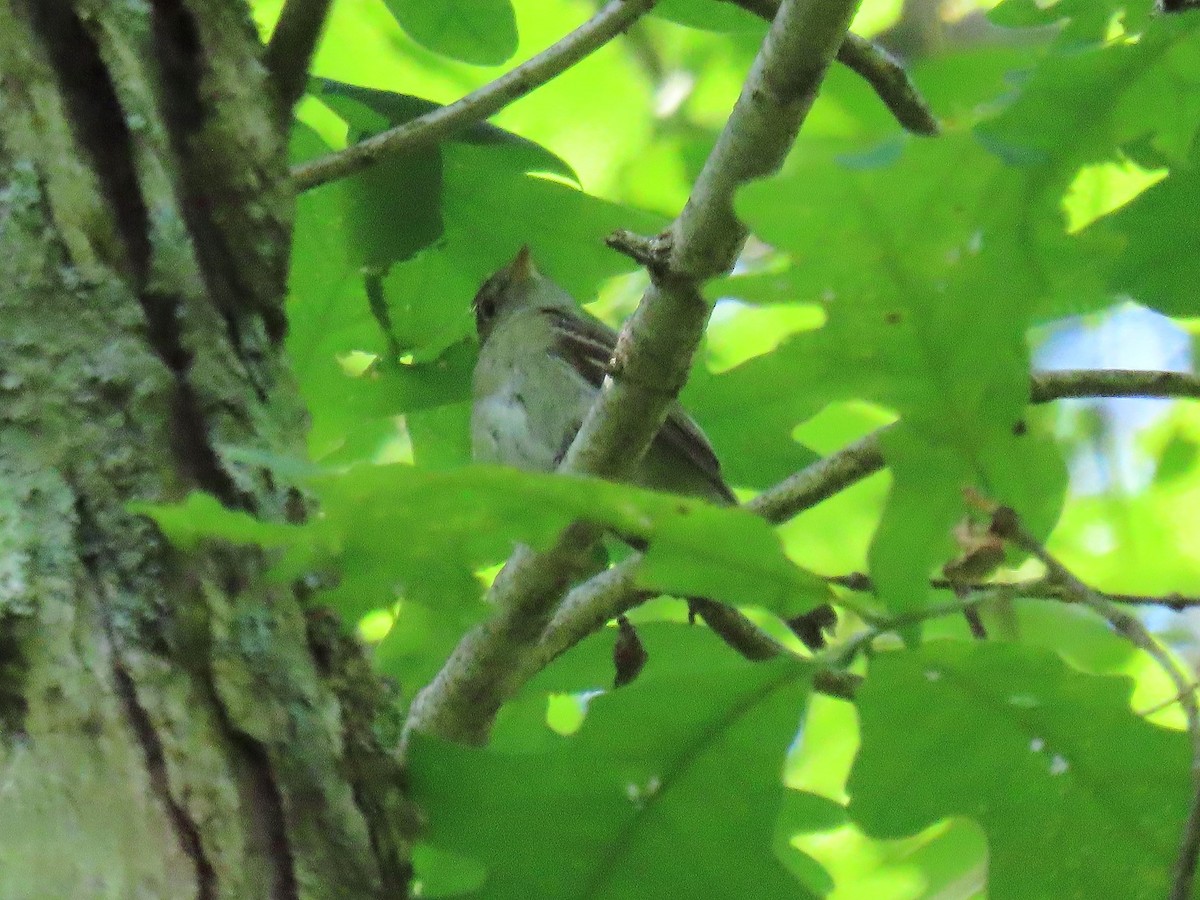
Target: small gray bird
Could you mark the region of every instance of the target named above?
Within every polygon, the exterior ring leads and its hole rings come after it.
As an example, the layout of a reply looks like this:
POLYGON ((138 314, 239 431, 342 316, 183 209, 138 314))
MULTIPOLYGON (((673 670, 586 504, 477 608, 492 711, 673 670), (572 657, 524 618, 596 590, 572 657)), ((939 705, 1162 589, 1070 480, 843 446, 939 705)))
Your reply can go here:
MULTIPOLYGON (((474 376, 471 430, 473 459, 537 471, 552 471, 558 466, 591 406, 604 377, 617 340, 616 332, 579 310, 571 296, 536 269, 525 246, 510 265, 488 278, 475 297, 474 306, 481 349, 474 376)), ((736 504, 736 498, 724 482, 716 455, 704 434, 677 403, 646 453, 627 480, 642 486, 701 498, 720 504, 736 504)))
MULTIPOLYGON (((581 311, 569 294, 535 268, 528 247, 522 247, 513 262, 487 279, 473 300, 481 348, 474 375, 471 426, 472 455, 476 461, 498 463, 535 471, 553 471, 559 465, 597 395, 616 346, 617 332, 581 311)), ((736 498, 721 476, 719 462, 706 436, 678 404, 673 404, 663 425, 643 457, 628 475, 628 481, 641 486, 696 497, 721 505, 736 504, 736 498)), ((802 623, 789 623, 809 647, 823 644, 822 628, 831 624, 832 610, 825 606, 801 617, 802 623)))

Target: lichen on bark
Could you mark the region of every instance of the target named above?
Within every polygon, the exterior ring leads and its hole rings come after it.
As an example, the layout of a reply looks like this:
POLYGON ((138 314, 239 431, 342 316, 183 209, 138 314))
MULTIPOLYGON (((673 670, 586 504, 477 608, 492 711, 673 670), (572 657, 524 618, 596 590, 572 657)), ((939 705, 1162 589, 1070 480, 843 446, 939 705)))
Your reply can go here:
MULTIPOLYGON (((329 897, 403 896, 408 875, 400 774, 374 735, 374 720, 392 701, 367 668, 357 695, 318 657, 302 595, 265 577, 271 561, 261 549, 211 545, 186 553, 171 548, 149 522, 128 512, 130 502, 167 502, 204 489, 228 505, 282 521, 291 493, 264 468, 240 461, 233 448, 299 455, 303 449, 303 412, 280 348, 291 211, 284 140, 245 7, 174 0, 116 4, 87 0, 0 0, 0 285, 0 732, 0 800, 8 811, 0 828, 0 896, 329 897)), ((360 649, 352 640, 339 649, 340 672, 360 649)))

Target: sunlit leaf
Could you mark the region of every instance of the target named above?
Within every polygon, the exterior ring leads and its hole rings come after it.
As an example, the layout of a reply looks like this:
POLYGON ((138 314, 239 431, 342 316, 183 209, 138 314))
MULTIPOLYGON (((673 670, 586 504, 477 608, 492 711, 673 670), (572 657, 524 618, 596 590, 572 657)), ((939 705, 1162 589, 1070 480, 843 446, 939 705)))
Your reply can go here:
POLYGON ((850 815, 871 834, 889 838, 909 834, 949 816, 967 816, 981 824, 989 840, 988 895, 995 898, 1090 896, 1159 897, 1167 893, 1189 794, 1190 751, 1184 734, 1150 725, 1129 710, 1130 681, 1079 674, 1046 651, 988 642, 942 641, 915 651, 877 655, 856 700, 862 725, 862 747, 849 783, 850 815))
POLYGON ((468 749, 416 736, 409 769, 416 798, 430 814, 425 841, 481 861, 489 871, 481 893, 488 897, 617 897, 691 895, 709 897, 816 897, 827 884, 823 871, 809 860, 800 880, 789 874, 773 851, 775 823, 785 793, 779 773, 807 693, 809 672, 803 664, 788 660, 750 665, 715 647, 686 674, 648 675, 610 695, 592 700, 581 731, 539 753, 522 754, 468 749), (739 865, 720 865, 732 853, 739 865), (542 862, 547 856, 558 861, 550 868, 542 862))
POLYGON ((496 65, 511 57, 517 48, 517 32, 514 12, 510 0, 443 0, 439 2, 424 0, 383 0, 401 26, 414 40, 433 51, 479 65, 496 65))

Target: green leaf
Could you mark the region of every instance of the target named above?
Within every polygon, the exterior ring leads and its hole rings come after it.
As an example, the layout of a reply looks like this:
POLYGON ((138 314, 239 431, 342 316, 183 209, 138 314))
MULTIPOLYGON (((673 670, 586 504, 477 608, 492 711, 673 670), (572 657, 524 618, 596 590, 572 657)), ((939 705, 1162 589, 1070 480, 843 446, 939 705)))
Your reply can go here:
MULTIPOLYGON (((628 270, 633 264, 626 258, 600 249, 604 235, 621 226, 649 233, 660 229, 663 219, 592 197, 568 185, 525 174, 541 157, 522 144, 502 141, 483 144, 451 143, 443 145, 439 201, 386 186, 388 174, 370 177, 383 180, 383 188, 324 186, 299 197, 290 290, 288 350, 313 416, 312 453, 319 458, 349 462, 374 459, 379 447, 396 432, 391 418, 404 412, 467 400, 475 351, 463 341, 474 340, 470 301, 484 278, 509 261, 523 243, 531 244, 540 267, 583 300, 593 295, 602 279, 628 270), (390 267, 382 280, 384 299, 405 364, 377 366, 352 376, 338 362, 349 353, 367 353, 391 363, 388 343, 370 310, 360 269, 363 262, 383 264, 408 252, 432 233, 420 231, 435 218, 445 232, 441 241, 390 267), (341 191, 350 191, 351 203, 342 202, 341 191)), ((300 158, 319 155, 326 146, 309 130, 299 129, 295 154, 300 158)), ((383 127, 383 118, 356 99, 338 100, 357 109, 360 124, 383 127)), ((406 159, 395 172, 400 181, 420 175, 406 159)), ((426 431, 423 436, 447 445, 455 438, 426 431)))
POLYGON ((678 509, 680 515, 664 520, 657 529, 636 579, 639 586, 678 596, 701 596, 736 604, 764 607, 786 617, 802 614, 833 598, 824 578, 799 568, 782 554, 777 534, 762 520, 752 515, 728 517, 724 508, 700 505, 687 513, 682 505, 678 509))
POLYGON ((743 393, 758 403, 761 389, 777 403, 771 415, 801 420, 832 400, 864 398, 894 409, 902 419, 884 445, 895 482, 869 556, 881 600, 895 611, 911 609, 927 601, 929 573, 955 556, 951 530, 969 512, 961 496, 966 485, 1019 510, 1044 534, 1055 520, 1065 489, 1065 470, 1058 452, 1045 433, 1031 433, 1024 421, 1029 375, 1024 336, 1040 298, 1050 289, 1045 271, 1075 254, 1062 233, 1061 215, 1038 202, 1028 209, 1019 187, 1024 176, 997 163, 968 136, 948 136, 936 142, 889 144, 887 152, 832 155, 827 148, 798 148, 781 176, 751 185, 739 194, 738 208, 765 239, 791 253, 791 268, 726 280, 717 290, 740 295, 743 284, 757 300, 774 291, 780 302, 821 300, 829 318, 823 328, 796 334, 773 351, 714 379, 729 397, 743 393), (829 252, 835 247, 852 247, 854 252, 829 252))
MULTIPOLYGON (((409 768, 415 799, 429 816, 425 839, 436 847, 476 858, 489 869, 480 897, 627 898, 665 896, 788 898, 819 896, 816 886, 794 880, 772 850, 776 820, 785 792, 779 775, 809 688, 809 669, 790 658, 752 665, 716 648, 699 659, 687 676, 644 677, 615 693, 594 699, 579 733, 557 740, 547 752, 520 754, 463 748, 416 734, 409 768)), ((828 878, 810 859, 805 878, 828 878)))
POLYGON ((1195 288, 1200 282, 1200 257, 1194 250, 1200 245, 1200 223, 1196 214, 1197 202, 1200 197, 1200 171, 1186 170, 1173 172, 1165 179, 1147 190, 1123 208, 1099 221, 1094 227, 1101 232, 1111 232, 1123 239, 1124 249, 1113 270, 1111 282, 1113 290, 1127 293, 1139 301, 1171 316, 1191 317, 1200 315, 1200 299, 1195 288))
POLYGON ((817 412, 823 404, 820 395, 810 398, 794 386, 803 382, 787 357, 771 352, 753 358, 729 371, 714 376, 701 366, 697 366, 683 393, 683 403, 709 437, 721 460, 723 473, 730 484, 766 488, 815 461, 818 456, 791 437, 796 424, 817 412))
POLYGON ((997 24, 1007 27, 1029 27, 1046 26, 1070 17, 1073 22, 1072 34, 1077 36, 1084 27, 1098 37, 1103 35, 1102 29, 1117 8, 1124 5, 1123 0, 1058 0, 1048 3, 1037 0, 1004 0, 989 12, 987 17, 997 24))
POLYGON ((338 182, 346 205, 344 234, 349 243, 351 261, 373 272, 384 273, 395 263, 407 259, 441 236, 443 229, 441 210, 442 178, 442 157, 437 147, 418 150, 401 156, 384 158, 376 164, 338 182))
MULTIPOLYGON (((481 602, 481 584, 470 572, 446 572, 437 579, 414 579, 405 583, 405 592, 396 609, 394 624, 374 650, 374 659, 379 671, 396 680, 398 684, 412 689, 430 682, 448 658, 463 635, 487 613, 481 602)), ((346 566, 342 581, 335 589, 322 594, 322 602, 340 610, 349 621, 380 605, 380 589, 388 587, 372 577, 372 570, 361 571, 346 566)))
POLYGON ((459 583, 477 568, 503 559, 517 542, 546 548, 569 523, 587 520, 649 543, 643 583, 656 589, 684 595, 696 593, 732 603, 749 603, 790 613, 808 610, 828 598, 824 581, 788 562, 769 524, 743 510, 717 507, 698 501, 602 481, 481 466, 445 471, 427 471, 404 465, 364 466, 314 481, 325 515, 311 526, 325 535, 326 542, 340 548, 343 569, 356 575, 359 595, 374 583, 375 606, 381 603, 393 585, 459 583), (739 546, 738 570, 731 573, 722 546, 739 546))
POLYGON ((524 243, 530 246, 538 267, 583 303, 594 297, 602 279, 631 271, 633 264, 626 258, 604 248, 604 237, 619 227, 645 234, 655 234, 668 224, 666 218, 591 195, 560 182, 519 172, 491 147, 457 145, 447 152, 445 206, 447 225, 446 251, 469 263, 479 282, 510 260, 524 243))
POLYGON ((194 549, 202 540, 215 539, 241 544, 256 544, 263 547, 278 547, 296 544, 304 537, 302 526, 260 521, 248 513, 227 509, 212 495, 200 492, 191 492, 185 500, 176 504, 159 504, 136 502, 127 505, 129 512, 151 518, 171 542, 185 549, 194 549))
MULTIPOLYGON (((321 100, 361 133, 368 134, 381 130, 380 123, 371 114, 382 119, 387 127, 396 127, 444 107, 440 104, 414 96, 321 78, 312 80, 309 93, 321 100)), ((448 137, 448 141, 490 146, 523 171, 543 171, 553 173, 578 183, 578 177, 570 165, 557 155, 535 142, 487 122, 473 123, 448 137)))
POLYGON ((183 505, 138 508, 154 517, 168 535, 189 547, 205 537, 284 548, 293 578, 303 562, 319 558, 342 574, 321 599, 352 619, 401 599, 400 617, 382 650, 388 671, 410 682, 430 676, 458 637, 485 613, 474 571, 504 559, 518 542, 544 549, 573 521, 587 520, 649 545, 638 584, 678 596, 701 595, 719 601, 760 606, 788 616, 804 612, 831 598, 824 580, 790 563, 770 525, 746 511, 604 481, 480 466, 434 472, 400 464, 362 467, 307 478, 307 485, 319 498, 322 515, 303 526, 270 525, 224 509, 207 495, 196 495, 183 505))
POLYGON ((1195 440, 1175 432, 1164 447, 1158 459, 1155 475, 1155 481, 1161 483, 1169 482, 1194 471, 1198 460, 1200 460, 1200 445, 1195 440))
POLYGON ((1080 674, 1047 651, 1000 643, 942 641, 914 651, 878 654, 857 697, 863 742, 848 784, 851 817, 875 837, 901 837, 951 816, 969 816, 984 828, 989 844, 989 896, 996 899, 1038 897, 1106 897, 1157 898, 1166 895, 1190 792, 1190 752, 1184 734, 1150 725, 1129 710, 1130 680, 1080 674))
POLYGON ((1013 104, 992 121, 978 127, 990 148, 1016 164, 1052 164, 1064 173, 1084 164, 1113 159, 1116 148, 1151 135, 1154 145, 1176 161, 1186 156, 1200 122, 1200 98, 1184 87, 1200 71, 1199 16, 1145 16, 1150 4, 1139 4, 1141 14, 1122 18, 1129 39, 1106 40, 1105 31, 1113 20, 1100 3, 1074 4, 1075 8, 1087 8, 1089 20, 1063 32, 1056 48, 1036 67, 1013 104))
POLYGON ((797 149, 782 175, 751 185, 739 193, 738 208, 759 235, 790 253, 791 265, 786 271, 727 280, 717 290, 739 296, 740 284, 747 283, 761 295, 768 284, 782 301, 821 302, 829 318, 824 328, 801 334, 780 346, 778 366, 792 365, 792 381, 806 384, 796 401, 806 410, 823 401, 862 396, 888 405, 960 445, 996 423, 1015 423, 1025 404, 1027 369, 1023 339, 1031 312, 1045 287, 1039 261, 1042 224, 1017 207, 1010 176, 967 136, 948 136, 936 142, 904 143, 902 156, 831 153, 831 147, 797 149), (853 248, 853 252, 828 252, 833 247, 853 248))
POLYGON ((653 15, 694 28, 722 32, 766 32, 768 23, 732 2, 722 2, 718 0, 662 0, 651 9, 653 15))
POLYGON ((435 52, 476 65, 497 65, 509 59, 517 49, 518 39, 515 16, 510 0, 399 0, 385 0, 386 5, 404 31, 418 43, 435 52))
MULTIPOLYGON (((443 226, 441 214, 442 160, 439 146, 433 145, 400 155, 385 156, 372 166, 337 182, 345 208, 342 233, 347 241, 351 264, 383 273, 394 263, 408 258, 441 236, 443 226)), ((314 93, 322 98, 348 122, 350 144, 375 135, 398 123, 389 119, 388 93, 333 82, 316 80, 314 93)))
POLYGON ((958 524, 965 519, 981 518, 964 500, 963 489, 971 485, 987 498, 1019 510, 1027 527, 1040 538, 1047 536, 1059 516, 1067 486, 1067 471, 1061 454, 1048 434, 994 432, 970 454, 957 452, 902 423, 884 433, 883 450, 894 478, 892 490, 871 544, 869 568, 876 582, 878 600, 895 612, 905 612, 924 605, 929 599, 928 576, 962 552, 952 539, 958 524))

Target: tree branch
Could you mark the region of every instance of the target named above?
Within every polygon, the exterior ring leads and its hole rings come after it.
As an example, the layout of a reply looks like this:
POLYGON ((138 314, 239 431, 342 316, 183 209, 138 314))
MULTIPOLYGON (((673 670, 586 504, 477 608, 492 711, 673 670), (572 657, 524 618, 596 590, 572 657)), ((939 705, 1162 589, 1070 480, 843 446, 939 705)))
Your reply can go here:
POLYGON ((941 130, 939 122, 925 99, 919 92, 900 62, 884 49, 870 41, 851 33, 840 49, 837 59, 864 79, 877 94, 901 126, 913 133, 924 136, 936 136, 941 130))
POLYGON ((368 138, 346 149, 293 167, 292 176, 297 193, 365 169, 386 156, 402 153, 443 140, 473 123, 483 120, 564 72, 620 34, 655 4, 658 0, 612 0, 584 24, 541 53, 489 83, 454 102, 387 131, 368 138))
POLYGON ((845 668, 852 662, 860 649, 885 634, 932 619, 967 613, 976 610, 979 605, 996 596, 1004 594, 999 585, 990 590, 986 589, 964 594, 952 601, 927 606, 890 617, 870 617, 866 619, 867 629, 837 646, 829 648, 828 653, 836 658, 838 668, 845 668))
MULTIPOLYGON (((535 672, 618 615, 626 613, 650 595, 636 588, 636 575, 643 556, 635 554, 571 591, 552 618, 530 662, 535 672)), ((752 499, 746 507, 774 524, 782 523, 885 467, 880 440, 885 429, 879 429, 849 446, 810 465, 752 499)), ((1124 370, 1102 371, 1081 370, 1038 374, 1031 379, 1031 402, 1039 404, 1062 398, 1094 396, 1121 397, 1200 397, 1200 378, 1179 373, 1124 370)), ((1171 605, 1188 599, 1173 594, 1160 598, 1144 598, 1171 605)), ((1111 595, 1118 602, 1138 603, 1142 599, 1134 595, 1111 595)))
POLYGON ((689 606, 705 623, 715 633, 727 644, 748 660, 757 661, 769 659, 787 651, 783 645, 764 631, 737 609, 704 598, 690 598, 689 606))
POLYGON ((801 512, 818 504, 885 467, 880 440, 883 428, 870 434, 837 452, 819 460, 758 495, 747 503, 747 508, 776 525, 787 521, 801 512))
MULTIPOLYGON (((931 588, 938 590, 952 590, 961 589, 970 592, 990 590, 999 590, 1008 596, 1035 599, 1048 599, 1072 602, 1074 598, 1058 583, 1049 578, 1039 578, 1013 582, 953 582, 944 578, 932 578, 929 583, 931 588)), ((1184 595, 1177 592, 1163 595, 1151 595, 1107 592, 1093 589, 1095 593, 1115 603, 1142 606, 1165 606, 1175 611, 1200 606, 1200 597, 1184 595)), ((874 593, 874 585, 869 576, 860 572, 853 572, 846 575, 828 577, 827 582, 858 592, 874 593)))
MULTIPOLYGON (((690 200, 672 227, 672 253, 620 335, 614 368, 563 461, 561 471, 616 477, 649 446, 684 381, 711 309, 698 292, 701 282, 732 267, 747 232, 733 214, 733 194, 742 183, 778 170, 810 107, 826 70, 842 41, 858 0, 785 0, 763 44, 728 121, 697 180, 690 200)), ((484 742, 497 709, 530 673, 530 657, 572 576, 598 536, 594 527, 577 523, 543 554, 521 549, 510 560, 489 595, 496 614, 465 637, 433 681, 415 699, 404 729, 407 736, 415 729, 460 742, 484 742)))
POLYGON ((264 63, 276 87, 282 118, 289 121, 292 108, 304 92, 311 61, 319 42, 332 0, 287 0, 273 31, 264 54, 264 63))
POLYGON ((1059 585, 1074 601, 1087 605, 1110 623, 1115 630, 1154 659, 1175 685, 1187 721, 1187 731, 1193 747, 1192 779, 1193 789, 1169 895, 1170 900, 1186 900, 1190 899, 1200 846, 1200 710, 1191 680, 1165 649, 1156 642, 1139 620, 1084 583, 1043 547, 1041 543, 1025 529, 1015 511, 1006 507, 998 507, 993 514, 992 530, 995 534, 1034 556, 1045 566, 1048 578, 1059 585))
POLYGON ((732 268, 748 232, 733 214, 733 196, 739 186, 777 171, 794 140, 853 11, 856 0, 785 0, 768 34, 728 122, 699 175, 686 206, 670 230, 670 251, 633 316, 625 323, 615 353, 613 377, 608 379, 563 462, 562 471, 619 477, 625 465, 637 458, 659 429, 668 406, 683 385, 711 307, 698 294, 701 283, 732 268))
MULTIPOLYGON (((871 433, 853 444, 817 462, 756 497, 747 506, 773 523, 785 521, 883 468, 885 464, 879 442, 885 428, 871 433)), ((1190 373, 1131 370, 1064 370, 1033 374, 1030 385, 1030 403, 1039 405, 1060 399, 1098 397, 1185 398, 1200 399, 1200 378, 1190 373)))
POLYGON ((1032 377, 1030 403, 1040 404, 1059 399, 1097 397, 1185 398, 1200 399, 1200 378, 1191 373, 1113 369, 1109 370, 1066 370, 1037 373, 1032 377))
MULTIPOLYGON (((837 60, 858 74, 870 85, 899 123, 906 129, 920 135, 931 136, 940 133, 940 126, 929 105, 921 95, 898 60, 885 50, 870 41, 849 32, 837 55, 837 60)), ((732 3, 769 22, 773 20, 779 8, 779 0, 722 0, 732 3)))

